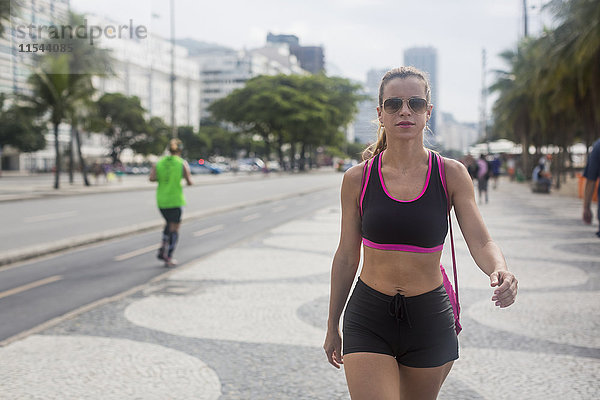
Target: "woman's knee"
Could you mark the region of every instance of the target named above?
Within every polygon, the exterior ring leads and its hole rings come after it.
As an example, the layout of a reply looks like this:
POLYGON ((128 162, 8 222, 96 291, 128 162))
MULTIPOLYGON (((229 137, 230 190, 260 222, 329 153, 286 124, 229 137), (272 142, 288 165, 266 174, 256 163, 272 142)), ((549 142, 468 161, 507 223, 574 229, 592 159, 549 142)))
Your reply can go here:
POLYGON ((435 400, 441 388, 453 365, 454 361, 451 361, 441 366, 430 368, 417 368, 404 366, 400 364, 399 367, 400 392, 402 400, 407 399, 421 399, 426 400, 428 399, 435 400))
POLYGON ((398 366, 396 359, 389 355, 373 353, 351 353, 344 356, 344 369, 349 390, 352 400, 370 400, 374 399, 389 400, 399 400, 400 388, 400 384, 398 366))

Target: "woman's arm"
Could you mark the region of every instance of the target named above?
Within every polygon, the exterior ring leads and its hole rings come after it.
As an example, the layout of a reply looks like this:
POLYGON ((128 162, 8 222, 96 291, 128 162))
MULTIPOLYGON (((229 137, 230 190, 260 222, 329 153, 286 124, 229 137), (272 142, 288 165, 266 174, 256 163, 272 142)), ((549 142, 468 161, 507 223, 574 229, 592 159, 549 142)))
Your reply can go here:
POLYGON ((517 292, 517 280, 512 273, 508 271, 505 259, 500 249, 492 239, 486 227, 475 201, 473 184, 465 167, 459 162, 449 159, 445 159, 446 175, 450 200, 455 210, 456 216, 472 257, 481 270, 489 276, 492 287, 497 287, 492 298, 496 305, 504 308, 514 303, 517 292))
POLYGON ((156 165, 154 165, 151 170, 149 177, 149 179, 152 183, 153 182, 157 181, 156 170, 156 165))
POLYGON ((342 212, 340 241, 332 263, 328 325, 324 348, 330 363, 338 369, 343 362, 341 352, 341 336, 339 328, 339 321, 358 268, 360 260, 361 236, 361 219, 359 205, 363 167, 363 163, 349 169, 344 176, 341 191, 341 202, 342 212))
POLYGON ((190 168, 188 162, 184 160, 183 167, 183 176, 186 181, 187 185, 190 186, 193 184, 191 178, 191 173, 190 168))

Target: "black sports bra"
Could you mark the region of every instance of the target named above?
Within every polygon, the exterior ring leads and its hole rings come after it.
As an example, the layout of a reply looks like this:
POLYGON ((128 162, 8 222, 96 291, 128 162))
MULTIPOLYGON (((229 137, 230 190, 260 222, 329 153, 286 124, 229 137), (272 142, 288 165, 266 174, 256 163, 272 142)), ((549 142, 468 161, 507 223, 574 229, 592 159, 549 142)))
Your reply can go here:
POLYGON ((386 188, 381 172, 382 152, 367 162, 363 174, 364 179, 360 199, 360 207, 362 218, 362 224, 361 229, 364 246, 379 249, 423 253, 430 253, 441 251, 448 231, 448 211, 445 178, 443 171, 443 161, 439 155, 429 151, 429 166, 426 180, 421 194, 412 200, 404 201, 393 198, 386 188))

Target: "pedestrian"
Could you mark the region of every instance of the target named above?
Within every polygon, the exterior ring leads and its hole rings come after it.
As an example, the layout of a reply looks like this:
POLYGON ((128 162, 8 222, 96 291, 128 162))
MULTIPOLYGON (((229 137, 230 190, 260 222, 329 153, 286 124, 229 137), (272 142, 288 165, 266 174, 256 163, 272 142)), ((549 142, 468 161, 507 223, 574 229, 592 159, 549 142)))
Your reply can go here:
POLYGON ((550 173, 546 171, 546 163, 541 161, 540 161, 537 166, 533 169, 532 174, 532 190, 535 192, 550 193, 550 189, 552 185, 552 178, 550 173))
POLYGON ((516 162, 513 156, 509 154, 506 165, 507 167, 507 172, 511 181, 515 181, 516 166, 516 162))
POLYGON ((491 171, 490 172, 490 167, 487 161, 484 154, 481 154, 477 162, 477 176, 478 186, 479 204, 482 200, 482 194, 485 194, 485 201, 487 204, 489 200, 488 195, 488 183, 491 171))
POLYGON ((192 185, 190 169, 188 163, 181 158, 182 146, 182 142, 178 139, 171 139, 169 143, 169 149, 170 155, 160 159, 152 169, 150 175, 150 181, 158 183, 156 194, 157 203, 159 210, 166 222, 162 235, 162 240, 157 257, 165 262, 165 267, 173 267, 177 264, 175 259, 173 259, 173 255, 178 239, 178 233, 181 221, 182 207, 186 204, 181 182, 184 178, 188 185, 192 185))
POLYGON ((493 190, 497 189, 498 183, 498 179, 500 175, 502 162, 499 156, 495 155, 492 160, 489 164, 491 171, 491 172, 490 176, 493 181, 493 190))
MULTIPOLYGON (((593 215, 591 208, 591 203, 596 182, 600 175, 600 139, 597 139, 593 145, 592 150, 588 157, 587 163, 585 167, 583 175, 586 179, 585 190, 584 188, 583 211, 583 219, 586 224, 591 224, 593 215)), ((598 202, 597 217, 600 224, 600 187, 599 185, 597 193, 598 202)), ((596 235, 600 238, 600 226, 596 235)))
POLYGON ((457 161, 440 157, 423 146, 423 132, 431 115, 430 86, 424 73, 412 67, 401 67, 387 72, 380 83, 377 112, 379 121, 378 141, 363 152, 364 162, 345 171, 341 189, 342 220, 340 241, 332 263, 328 325, 324 348, 329 362, 338 369, 343 364, 351 399, 435 399, 458 354, 458 344, 451 301, 444 288, 440 265, 441 251, 448 229, 448 205, 453 205, 463 234, 475 261, 482 271, 488 275, 494 291, 492 301, 501 308, 512 305, 517 292, 517 279, 507 269, 505 260, 498 246, 492 241, 474 200, 473 185, 466 168, 457 161), (339 326, 339 321, 361 260, 361 240, 364 254, 361 272, 344 312, 343 341, 339 326), (448 200, 443 185, 447 179, 448 200))

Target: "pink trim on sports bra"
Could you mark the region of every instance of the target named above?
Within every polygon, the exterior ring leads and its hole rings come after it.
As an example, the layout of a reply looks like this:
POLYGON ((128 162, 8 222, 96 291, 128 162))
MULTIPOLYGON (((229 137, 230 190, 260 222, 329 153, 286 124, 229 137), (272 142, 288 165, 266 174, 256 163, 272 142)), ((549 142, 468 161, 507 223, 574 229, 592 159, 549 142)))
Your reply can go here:
POLYGON ((441 155, 436 155, 438 163, 438 168, 442 183, 447 199, 448 209, 450 209, 450 200, 448 197, 448 192, 446 182, 444 166, 443 162, 442 157, 441 155))
POLYGON ((442 251, 443 247, 443 244, 432 248, 426 248, 417 246, 400 244, 382 244, 373 242, 363 238, 362 241, 365 246, 381 250, 388 250, 409 252, 424 253, 432 253, 442 251))
POLYGON ((421 193, 415 198, 411 200, 399 200, 393 197, 388 191, 384 182, 383 176, 381 171, 382 161, 384 150, 381 154, 379 158, 378 166, 378 170, 381 184, 384 191, 388 197, 398 202, 406 203, 415 201, 422 197, 426 190, 428 186, 430 180, 432 165, 432 158, 430 150, 428 153, 428 172, 425 184, 421 193))
POLYGON ((360 206, 360 214, 362 217, 363 213, 363 200, 366 192, 367 184, 369 180, 371 169, 373 163, 372 161, 373 159, 366 161, 365 167, 367 167, 367 172, 364 180, 359 204, 360 206))

